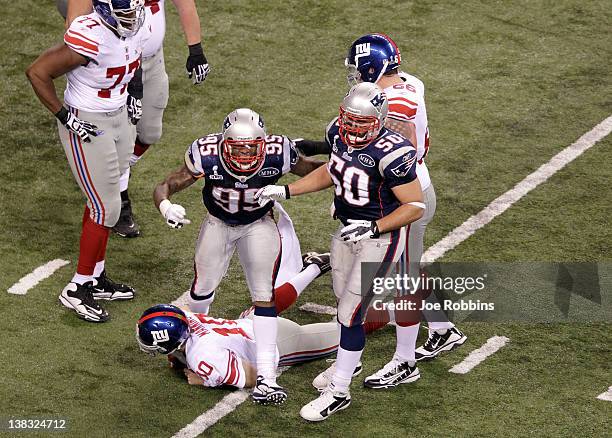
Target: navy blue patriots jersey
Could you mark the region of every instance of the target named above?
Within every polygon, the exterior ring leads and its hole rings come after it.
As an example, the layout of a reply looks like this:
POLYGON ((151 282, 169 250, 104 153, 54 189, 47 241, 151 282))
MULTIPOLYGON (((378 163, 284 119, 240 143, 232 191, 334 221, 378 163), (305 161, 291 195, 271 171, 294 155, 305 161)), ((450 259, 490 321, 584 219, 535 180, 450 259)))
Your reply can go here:
POLYGON ((337 118, 327 127, 326 140, 330 147, 331 151, 328 169, 335 186, 334 204, 336 215, 339 219, 376 220, 393 212, 400 204, 391 189, 396 186, 409 183, 416 179, 416 150, 406 138, 388 129, 383 129, 377 138, 365 148, 357 149, 350 148, 340 138, 337 118))
POLYGON ((203 202, 210 214, 230 225, 242 225, 249 224, 261 218, 272 209, 273 202, 261 207, 254 199, 255 193, 261 188, 267 185, 276 183, 280 177, 291 170, 296 164, 298 160, 298 154, 292 140, 285 136, 273 135, 267 136, 265 147, 266 153, 264 162, 259 171, 251 177, 243 180, 235 178, 226 169, 225 164, 220 155, 223 141, 221 133, 206 136, 195 140, 187 150, 185 156, 185 164, 195 178, 205 178, 205 184, 202 191, 203 195, 203 202))

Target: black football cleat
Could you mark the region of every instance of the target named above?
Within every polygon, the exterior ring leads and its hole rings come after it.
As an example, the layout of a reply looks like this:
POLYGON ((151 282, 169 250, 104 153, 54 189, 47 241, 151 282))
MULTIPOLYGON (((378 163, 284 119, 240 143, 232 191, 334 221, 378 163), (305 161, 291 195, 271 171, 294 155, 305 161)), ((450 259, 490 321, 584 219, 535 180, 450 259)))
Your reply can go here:
POLYGON ((318 266, 321 271, 317 278, 323 275, 331 270, 330 259, 330 253, 306 252, 308 253, 303 254, 302 258, 304 269, 310 265, 314 264, 318 266))
POLYGON ((271 404, 281 404, 285 402, 287 398, 287 393, 285 389, 276 384, 276 382, 270 382, 261 375, 257 377, 255 386, 252 393, 252 400, 256 403, 264 405, 271 404))
POLYGON ((88 282, 82 285, 70 282, 63 290, 59 297, 60 303, 64 306, 75 311, 80 318, 92 322, 106 322, 109 318, 108 313, 98 305, 93 296, 93 291, 92 282, 88 282))
POLYGON ((132 238, 140 236, 140 230, 138 225, 135 221, 133 215, 131 207, 131 203, 129 199, 122 201, 120 216, 118 221, 113 228, 113 231, 118 235, 122 237, 128 238, 132 238))
POLYGON ((135 290, 130 286, 115 282, 108 277, 105 271, 103 271, 100 276, 94 278, 93 287, 92 285, 94 299, 99 300, 130 300, 134 298, 135 290))

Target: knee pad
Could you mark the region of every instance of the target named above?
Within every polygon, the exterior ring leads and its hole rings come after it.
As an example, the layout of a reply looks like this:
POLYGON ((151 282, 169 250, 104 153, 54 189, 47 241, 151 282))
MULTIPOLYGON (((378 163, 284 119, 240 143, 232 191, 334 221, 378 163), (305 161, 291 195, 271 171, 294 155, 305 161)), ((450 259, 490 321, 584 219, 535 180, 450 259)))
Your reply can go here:
POLYGON ((201 313, 208 314, 210 306, 214 300, 215 294, 215 290, 205 295, 201 296, 196 295, 192 290, 189 295, 188 302, 190 310, 195 313, 201 313))
POLYGON ((352 351, 361 351, 365 346, 365 331, 363 326, 360 324, 351 327, 341 326, 340 347, 345 350, 352 351))

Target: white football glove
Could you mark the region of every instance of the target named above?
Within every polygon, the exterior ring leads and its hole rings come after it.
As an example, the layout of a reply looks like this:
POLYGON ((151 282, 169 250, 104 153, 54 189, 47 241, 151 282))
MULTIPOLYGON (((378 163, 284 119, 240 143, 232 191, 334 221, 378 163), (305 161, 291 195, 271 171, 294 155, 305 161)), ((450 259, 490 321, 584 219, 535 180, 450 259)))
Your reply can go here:
POLYGON ((355 243, 368 238, 374 238, 380 235, 375 221, 347 219, 349 224, 341 229, 341 238, 345 241, 349 241, 355 243))
POLYGON ((172 204, 169 200, 165 199, 160 203, 159 208, 162 215, 166 220, 166 223, 171 227, 177 229, 182 228, 186 224, 192 223, 185 217, 186 213, 185 208, 178 204, 172 204))
POLYGON ((254 197, 261 207, 273 200, 282 200, 290 198, 289 190, 287 185, 282 186, 276 185, 268 185, 258 190, 254 197))

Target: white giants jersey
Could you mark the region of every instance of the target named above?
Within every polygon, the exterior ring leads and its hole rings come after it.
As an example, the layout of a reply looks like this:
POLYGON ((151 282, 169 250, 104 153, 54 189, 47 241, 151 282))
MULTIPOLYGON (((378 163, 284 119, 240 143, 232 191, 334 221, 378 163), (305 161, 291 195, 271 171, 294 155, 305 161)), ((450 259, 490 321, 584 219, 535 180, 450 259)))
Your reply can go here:
POLYGON ((431 184, 429 173, 424 160, 429 148, 429 136, 427 115, 424 97, 424 85, 421 80, 404 72, 400 72, 399 75, 404 82, 403 84, 398 84, 388 87, 384 90, 388 98, 389 104, 389 108, 388 117, 402 121, 408 121, 413 123, 416 128, 417 145, 413 145, 417 148, 417 163, 416 170, 419 181, 423 191, 431 184))
POLYGON ((143 57, 147 58, 154 55, 162 48, 165 35, 166 26, 165 11, 165 0, 145 0, 145 11, 147 16, 146 21, 150 24, 152 36, 146 43, 143 50, 143 57))
POLYGON ((135 72, 139 66, 144 44, 150 36, 150 29, 146 20, 142 27, 136 35, 128 38, 120 38, 112 31, 102 23, 101 18, 94 12, 88 15, 77 17, 72 23, 64 35, 64 42, 72 50, 88 58, 90 62, 67 73, 67 87, 64 94, 64 100, 67 105, 84 111, 95 112, 107 112, 114 111, 125 105, 127 97, 126 89, 135 72))
POLYGON ((243 361, 256 365, 256 350, 252 320, 248 319, 229 320, 210 317, 204 314, 186 313, 191 333, 185 346, 187 366, 202 378, 205 386, 214 387, 226 384, 241 388, 245 386, 246 378, 243 366, 243 361))

